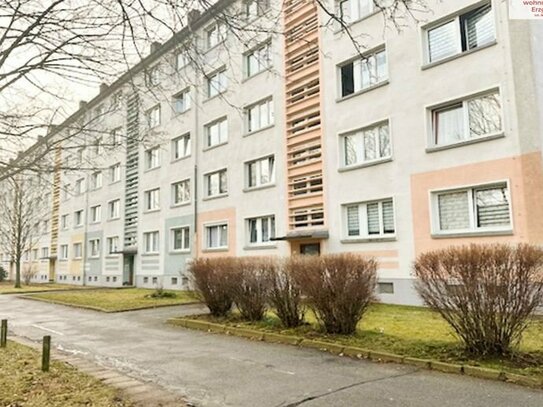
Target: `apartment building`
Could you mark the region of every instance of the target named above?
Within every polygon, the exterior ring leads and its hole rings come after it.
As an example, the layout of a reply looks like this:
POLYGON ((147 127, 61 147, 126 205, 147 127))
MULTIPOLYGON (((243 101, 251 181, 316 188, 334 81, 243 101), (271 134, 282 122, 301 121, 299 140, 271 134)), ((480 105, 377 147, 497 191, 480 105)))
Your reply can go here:
MULTIPOLYGON (((353 252, 377 258, 379 262, 379 295, 384 302, 415 304, 420 302, 413 288, 412 263, 418 254, 429 250, 474 242, 528 242, 538 244, 543 240, 543 170, 542 161, 543 115, 543 51, 536 45, 543 40, 543 27, 535 22, 509 20, 506 2, 462 0, 429 2, 430 11, 398 31, 369 0, 346 0, 326 5, 341 14, 349 29, 349 34, 313 1, 237 2, 222 0, 166 43, 153 45, 151 54, 128 73, 106 87, 70 119, 73 123, 83 117, 94 124, 75 138, 73 148, 58 150, 59 160, 76 160, 80 169, 57 171, 51 189, 51 236, 39 281, 106 286, 129 285, 183 289, 188 287, 187 265, 194 256, 253 256, 353 252), (231 8, 265 28, 244 38, 234 34, 216 13, 231 8)), ((70 124, 59 126, 57 133, 70 131, 70 124)))

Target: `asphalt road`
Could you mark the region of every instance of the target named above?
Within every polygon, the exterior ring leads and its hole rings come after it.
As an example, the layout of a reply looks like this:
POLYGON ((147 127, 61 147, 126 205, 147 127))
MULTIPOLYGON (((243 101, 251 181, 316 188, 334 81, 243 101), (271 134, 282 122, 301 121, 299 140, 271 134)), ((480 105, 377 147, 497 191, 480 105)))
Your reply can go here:
POLYGON ((16 334, 37 341, 44 335, 51 335, 56 346, 101 365, 117 369, 131 376, 152 381, 182 395, 196 406, 277 407, 337 407, 399 407, 543 407, 543 392, 508 384, 421 370, 411 367, 354 360, 342 358, 311 350, 249 341, 239 338, 203 333, 165 325, 164 320, 171 316, 202 312, 199 306, 173 307, 127 313, 107 314, 32 301, 0 294, 0 318, 8 318, 11 330, 16 334))

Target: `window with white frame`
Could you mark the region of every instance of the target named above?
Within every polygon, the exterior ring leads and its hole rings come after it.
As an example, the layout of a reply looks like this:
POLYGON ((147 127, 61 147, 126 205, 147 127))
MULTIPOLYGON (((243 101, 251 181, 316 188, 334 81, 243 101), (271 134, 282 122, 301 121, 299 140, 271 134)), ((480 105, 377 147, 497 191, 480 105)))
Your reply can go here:
POLYGON ((189 63, 190 59, 188 54, 188 50, 183 49, 179 50, 178 50, 175 56, 176 71, 177 70, 179 70, 183 68, 189 63))
POLYGON ((183 135, 172 140, 172 160, 175 160, 190 156, 191 152, 191 138, 189 133, 183 135))
POLYGON ((49 233, 50 229, 50 223, 49 219, 47 219, 43 221, 43 225, 42 234, 46 234, 49 233))
POLYGON ((434 233, 450 233, 505 230, 511 230, 511 213, 509 191, 506 183, 500 183, 448 191, 441 191, 432 193, 432 200, 434 216, 434 233))
POLYGON ((41 258, 44 259, 48 258, 49 256, 49 248, 47 247, 42 247, 41 252, 41 258))
POLYGON ((217 95, 227 90, 228 82, 226 72, 226 68, 222 68, 222 69, 211 74, 207 76, 207 94, 209 98, 217 95))
POLYGON ((160 166, 160 151, 159 147, 155 147, 145 151, 145 169, 148 170, 156 168, 160 166))
POLYGON ((348 24, 359 20, 373 13, 375 9, 374 0, 341 0, 339 3, 339 11, 340 17, 343 23, 348 24))
POLYGON ((118 219, 120 216, 120 201, 121 200, 118 199, 108 202, 108 219, 112 220, 113 219, 118 219))
POLYGON ((59 259, 62 260, 67 260, 68 258, 68 246, 67 244, 63 244, 61 245, 60 246, 59 255, 59 259))
POLYGON ((209 49, 215 46, 226 39, 227 30, 227 26, 223 23, 219 23, 214 25, 206 30, 206 44, 208 49, 209 49))
POLYGON ((469 140, 496 135, 502 133, 503 129, 502 118, 502 106, 499 92, 496 90, 488 93, 447 104, 431 110, 432 119, 433 135, 432 145, 437 146, 453 144, 469 140))
POLYGON ((149 211, 154 210, 156 210, 160 208, 160 191, 159 187, 154 189, 150 190, 144 192, 144 198, 145 210, 149 211))
POLYGON ((79 178, 81 179, 77 179, 75 183, 75 193, 76 195, 80 195, 84 193, 85 191, 85 182, 84 178, 79 178))
POLYGON ((171 251, 188 251, 190 248, 190 242, 189 227, 179 227, 171 229, 171 251))
POLYGON ((191 202, 190 201, 190 181, 191 180, 188 179, 178 182, 172 184, 172 205, 179 205, 191 202))
POLYGON ((161 78, 160 66, 156 65, 148 70, 147 73, 147 85, 150 86, 156 86, 160 84, 161 78))
POLYGON ((143 234, 144 246, 144 252, 147 253, 158 253, 159 251, 159 232, 157 231, 153 231, 151 232, 147 232, 143 234))
POLYGON ((70 184, 65 184, 62 189, 63 195, 63 200, 65 201, 69 199, 70 195, 70 184))
POLYGON ((68 228, 68 221, 69 215, 67 214, 65 214, 61 216, 60 225, 62 230, 67 230, 68 228))
POLYGON ((118 146, 122 144, 122 133, 123 129, 120 127, 112 130, 111 129, 110 136, 110 147, 114 147, 118 146))
POLYGON ((271 45, 269 41, 250 51, 245 54, 245 69, 246 77, 251 77, 271 67, 272 62, 271 59, 271 45))
POLYGON ((270 243, 271 239, 275 238, 275 216, 266 216, 264 217, 260 217, 247 219, 247 224, 249 237, 248 242, 251 245, 257 244, 270 243))
POLYGON ((252 161, 246 163, 247 183, 247 188, 254 188, 271 184, 275 183, 275 161, 274 156, 267 157, 252 161))
POLYGON ((228 141, 228 122, 226 116, 205 126, 206 146, 211 147, 225 143, 228 141))
POLYGON ((110 183, 113 183, 121 180, 121 163, 117 163, 109 167, 109 177, 110 183))
POLYGON ((82 243, 74 243, 73 246, 73 258, 76 259, 81 259, 82 257, 82 243))
POLYGON ((89 239, 90 253, 90 257, 99 257, 100 255, 100 239, 91 239, 90 241, 89 239))
POLYGON ((495 31, 495 26, 491 3, 490 2, 466 13, 450 17, 450 18, 426 29, 427 55, 427 62, 430 63, 442 60, 446 58, 472 50, 494 42, 496 38, 495 31))
POLYGON ((95 156, 100 156, 103 152, 104 151, 103 146, 103 141, 101 137, 98 137, 94 142, 93 147, 93 151, 95 156))
POLYGON ((174 108, 175 113, 183 113, 189 109, 191 105, 190 94, 190 89, 186 89, 182 91, 173 96, 173 100, 174 108))
POLYGON ((33 249, 32 252, 32 260, 37 260, 38 258, 38 249, 33 249))
POLYGON ((95 206, 90 207, 91 223, 97 223, 101 221, 101 205, 97 205, 95 206))
POLYGON ((383 122, 347 134, 341 135, 341 141, 343 165, 345 167, 362 164, 379 160, 390 158, 392 154, 392 150, 390 137, 389 126, 389 122, 383 122))
POLYGON ((361 58, 355 60, 340 66, 341 96, 344 97, 361 91, 384 82, 388 79, 388 67, 386 49, 381 50, 365 55, 361 58))
POLYGON ((119 250, 120 246, 119 245, 119 238, 118 236, 114 236, 112 237, 108 237, 107 240, 107 251, 108 255, 110 255, 117 254, 119 250))
POLYGON ((273 99, 270 98, 263 101, 261 101, 249 107, 245 108, 246 124, 248 133, 256 131, 266 127, 272 125, 274 121, 274 110, 273 99))
POLYGON ((158 104, 146 112, 146 119, 149 130, 150 129, 154 128, 160 125, 161 121, 161 109, 160 104, 158 104))
POLYGON ((100 171, 98 171, 91 174, 91 180, 90 178, 91 184, 91 189, 98 189, 102 187, 102 172, 100 171))
POLYGON ((228 226, 225 222, 224 224, 220 224, 212 225, 205 226, 205 245, 206 249, 224 249, 228 247, 228 226))
POLYGON ((79 210, 74 212, 74 227, 78 227, 83 225, 83 210, 79 210))
POLYGON ((206 197, 210 197, 219 196, 228 193, 227 180, 227 170, 223 169, 212 173, 206 174, 205 177, 206 197))
POLYGON ((268 9, 270 4, 269 0, 245 0, 243 4, 246 18, 249 20, 251 20, 264 14, 267 9, 268 9))
POLYGON ((384 199, 385 200, 363 202, 354 204, 344 205, 344 212, 347 235, 348 238, 370 238, 391 236, 395 234, 395 228, 394 205, 392 199, 384 199))

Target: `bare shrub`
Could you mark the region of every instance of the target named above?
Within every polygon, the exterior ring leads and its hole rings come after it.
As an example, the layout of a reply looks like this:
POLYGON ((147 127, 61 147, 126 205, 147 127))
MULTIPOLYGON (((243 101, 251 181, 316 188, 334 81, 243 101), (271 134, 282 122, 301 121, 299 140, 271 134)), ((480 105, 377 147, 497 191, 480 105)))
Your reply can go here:
POLYGON ((275 311, 284 326, 288 328, 293 328, 302 325, 304 321, 305 307, 303 304, 301 290, 299 285, 293 277, 292 268, 292 262, 288 260, 281 260, 277 259, 273 264, 268 271, 269 286, 269 301, 270 305, 275 311))
POLYGON ((237 258, 237 267, 235 273, 235 281, 232 288, 234 302, 239 310, 242 318, 251 321, 257 321, 262 320, 267 309, 267 303, 270 284, 269 283, 269 271, 275 267, 275 262, 273 258, 255 257, 237 258))
POLYGON ((1 266, 0 267, 0 282, 4 282, 2 281, 6 280, 8 275, 6 270, 1 266))
POLYGON ((33 278, 38 274, 38 269, 31 265, 28 265, 23 269, 22 274, 23 281, 25 285, 30 285, 33 278))
POLYGON ((231 309, 233 304, 232 288, 237 262, 236 258, 225 257, 220 258, 206 258, 194 259, 189 268, 189 272, 191 273, 196 293, 209 309, 211 314, 219 317, 227 315, 231 309))
POLYGON ((414 265, 414 271, 417 278, 416 289, 427 305, 439 313, 449 324, 465 344, 467 351, 482 356, 507 355, 518 344, 532 314, 543 302, 543 250, 537 247, 524 244, 512 246, 502 244, 486 245, 473 245, 456 247, 426 253, 419 256, 414 265))
POLYGON ((300 256, 291 258, 289 266, 297 283, 306 297, 308 304, 327 333, 336 334, 351 334, 355 332, 358 323, 374 298, 374 292, 376 284, 376 273, 377 265, 376 261, 352 254, 335 254, 320 256, 300 256))

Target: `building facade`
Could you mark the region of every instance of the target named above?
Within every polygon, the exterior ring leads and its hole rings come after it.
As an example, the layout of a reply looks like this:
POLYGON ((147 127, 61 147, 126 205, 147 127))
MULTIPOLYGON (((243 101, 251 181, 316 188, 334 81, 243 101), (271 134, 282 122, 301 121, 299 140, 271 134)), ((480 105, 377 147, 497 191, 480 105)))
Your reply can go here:
POLYGON ((413 288, 412 263, 418 254, 446 246, 482 242, 525 242, 540 244, 543 240, 543 50, 543 27, 535 21, 509 21, 506 2, 461 0, 430 3, 430 11, 398 32, 370 0, 347 0, 326 6, 338 11, 349 30, 332 21, 315 1, 291 0, 276 4, 257 0, 240 3, 223 0, 202 16, 193 16, 188 27, 164 44, 154 44, 148 57, 86 104, 48 137, 58 137, 74 130, 82 119, 87 125, 52 154, 59 166, 51 181, 47 234, 39 240, 40 272, 35 280, 114 287, 125 285, 186 289, 189 285, 187 266, 192 258, 204 256, 254 256, 353 252, 379 260, 379 295, 384 302, 415 304, 420 302, 413 288), (260 28, 244 38, 219 17, 221 11, 234 9, 248 22, 258 22, 260 28))

